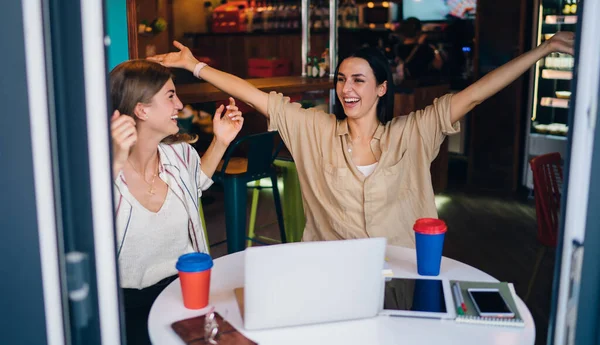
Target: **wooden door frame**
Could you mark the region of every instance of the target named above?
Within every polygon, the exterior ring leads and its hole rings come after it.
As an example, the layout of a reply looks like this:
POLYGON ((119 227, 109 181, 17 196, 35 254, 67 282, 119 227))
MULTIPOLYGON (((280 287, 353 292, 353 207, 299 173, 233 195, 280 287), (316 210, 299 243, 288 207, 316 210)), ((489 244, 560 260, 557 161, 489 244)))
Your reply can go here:
MULTIPOLYGON (((139 59, 140 57, 139 53, 138 34, 138 7, 137 0, 126 0, 128 45, 129 53, 129 59, 139 59)), ((174 39, 174 33, 173 20, 174 16, 173 11, 173 0, 154 0, 156 8, 164 7, 164 11, 158 15, 165 18, 168 24, 166 33, 170 42, 174 39)))
POLYGON ((127 22, 128 46, 130 59, 138 59, 139 57, 138 51, 137 28, 138 27, 137 20, 137 7, 136 0, 126 0, 127 22))

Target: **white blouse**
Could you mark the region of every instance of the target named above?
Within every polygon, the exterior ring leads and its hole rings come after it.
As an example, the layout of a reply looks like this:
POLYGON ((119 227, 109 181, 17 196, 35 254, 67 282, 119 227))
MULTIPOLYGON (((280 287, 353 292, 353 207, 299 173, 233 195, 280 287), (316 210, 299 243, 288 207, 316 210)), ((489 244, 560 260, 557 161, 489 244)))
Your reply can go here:
POLYGON ((183 204, 174 194, 169 187, 165 200, 160 210, 155 213, 147 209, 127 190, 123 190, 123 195, 131 204, 135 218, 130 224, 127 235, 127 245, 122 248, 119 258, 119 268, 121 276, 121 286, 126 287, 144 287, 152 285, 164 278, 177 273, 175 265, 179 256, 185 253, 189 253, 194 251, 187 235, 187 227, 188 219, 186 210, 183 204))
POLYGON ((129 192, 126 181, 122 172, 116 177, 114 184, 117 248, 118 261, 121 275, 121 287, 142 289, 149 286, 175 273, 174 262, 165 261, 164 265, 158 265, 159 259, 150 259, 147 253, 152 250, 160 250, 164 260, 168 260, 190 251, 201 252, 208 252, 208 243, 201 224, 198 211, 198 203, 202 192, 210 187, 213 182, 200 168, 201 160, 196 150, 186 143, 171 144, 160 144, 158 148, 159 158, 159 176, 168 186, 169 191, 165 203, 159 212, 154 214, 143 207, 129 192), (156 226, 154 217, 167 216, 169 222, 163 219, 163 232, 156 226), (164 229, 170 221, 174 226, 170 229, 164 229), (180 248, 175 252, 165 254, 173 248, 180 248), (175 242, 171 243, 175 234, 179 234, 175 242), (168 215, 162 215, 163 209, 168 211, 168 215), (172 248, 164 250, 156 247, 172 248))

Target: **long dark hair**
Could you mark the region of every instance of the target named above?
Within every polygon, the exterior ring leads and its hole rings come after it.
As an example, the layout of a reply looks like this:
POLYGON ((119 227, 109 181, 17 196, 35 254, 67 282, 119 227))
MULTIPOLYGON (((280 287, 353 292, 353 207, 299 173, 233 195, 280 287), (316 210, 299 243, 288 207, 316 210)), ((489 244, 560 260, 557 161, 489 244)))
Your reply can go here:
MULTIPOLYGON (((394 98, 392 73, 388 62, 384 55, 376 48, 366 47, 359 49, 345 59, 353 57, 364 59, 370 66, 376 79, 377 85, 380 85, 387 80, 387 92, 378 100, 377 109, 377 118, 384 125, 393 118, 394 98)), ((347 117, 344 111, 340 100, 336 92, 336 102, 334 108, 334 113, 338 120, 342 120, 347 117)), ((336 89, 339 70, 342 60, 338 64, 335 70, 334 81, 334 89, 336 89)))
MULTIPOLYGON (((118 110, 121 114, 130 116, 137 120, 134 114, 135 107, 138 103, 149 104, 153 98, 172 77, 171 71, 167 68, 157 63, 146 60, 130 60, 117 65, 110 73, 110 97, 113 110, 118 110)), ((183 142, 194 143, 198 137, 183 133, 168 136, 161 141, 168 144, 183 142)))

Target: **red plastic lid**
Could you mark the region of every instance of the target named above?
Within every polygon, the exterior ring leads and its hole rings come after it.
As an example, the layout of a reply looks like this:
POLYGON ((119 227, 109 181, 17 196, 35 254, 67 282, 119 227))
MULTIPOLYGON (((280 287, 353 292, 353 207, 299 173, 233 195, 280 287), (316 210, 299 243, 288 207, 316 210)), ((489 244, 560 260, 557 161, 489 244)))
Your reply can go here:
POLYGON ((419 233, 432 235, 446 233, 447 229, 445 222, 439 219, 431 218, 419 218, 415 223, 413 227, 414 231, 419 233))

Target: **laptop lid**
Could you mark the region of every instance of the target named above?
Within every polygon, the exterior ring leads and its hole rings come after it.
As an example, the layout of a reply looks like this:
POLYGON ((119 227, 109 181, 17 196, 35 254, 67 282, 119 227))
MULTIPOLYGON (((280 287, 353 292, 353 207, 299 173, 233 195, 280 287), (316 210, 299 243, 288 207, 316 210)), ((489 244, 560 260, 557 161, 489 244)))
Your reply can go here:
POLYGON ((307 242, 247 248, 245 254, 244 329, 251 330, 337 321, 373 317, 380 311, 383 294, 384 279, 382 275, 386 243, 385 238, 374 238, 338 241, 307 242))

